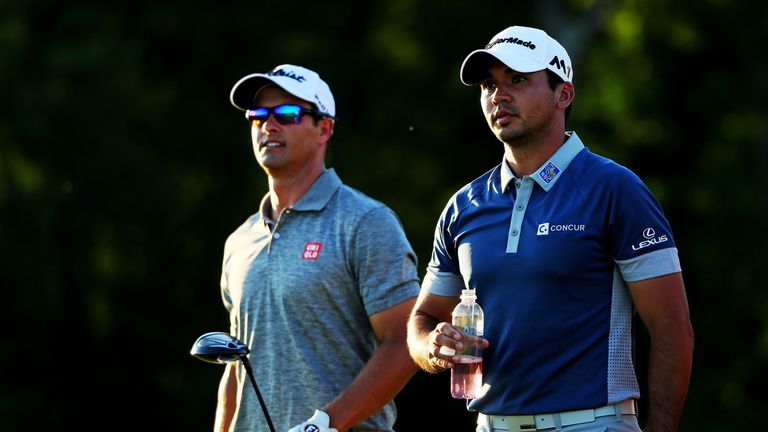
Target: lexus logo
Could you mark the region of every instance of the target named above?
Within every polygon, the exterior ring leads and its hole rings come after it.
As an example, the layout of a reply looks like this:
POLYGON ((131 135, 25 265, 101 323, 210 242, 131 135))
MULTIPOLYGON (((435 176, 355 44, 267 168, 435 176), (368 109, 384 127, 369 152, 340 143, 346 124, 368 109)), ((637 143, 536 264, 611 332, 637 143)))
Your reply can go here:
POLYGON ((654 237, 655 237, 655 230, 652 228, 647 228, 643 231, 643 235, 646 239, 650 239, 654 237))

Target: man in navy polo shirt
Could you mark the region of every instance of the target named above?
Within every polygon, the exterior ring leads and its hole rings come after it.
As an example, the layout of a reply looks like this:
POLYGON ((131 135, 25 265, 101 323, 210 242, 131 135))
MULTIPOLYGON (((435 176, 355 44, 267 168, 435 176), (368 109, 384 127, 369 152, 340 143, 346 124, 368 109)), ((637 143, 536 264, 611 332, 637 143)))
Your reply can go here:
POLYGON ((637 311, 650 334, 648 431, 673 431, 678 427, 690 376, 693 340, 680 264, 670 226, 654 196, 635 174, 612 161, 589 152, 575 132, 564 131, 574 94, 572 62, 564 48, 542 30, 515 26, 498 33, 485 48, 469 53, 459 74, 464 85, 479 85, 481 106, 491 131, 505 145, 503 162, 458 191, 448 203, 437 224, 432 257, 409 323, 409 351, 421 368, 432 373, 452 367, 460 358, 440 353, 440 347, 459 349, 468 341, 448 323, 462 288, 474 288, 485 315, 483 393, 469 402, 468 409, 478 412, 478 431, 512 430, 639 431, 635 400, 641 396, 633 364, 632 312, 637 311))

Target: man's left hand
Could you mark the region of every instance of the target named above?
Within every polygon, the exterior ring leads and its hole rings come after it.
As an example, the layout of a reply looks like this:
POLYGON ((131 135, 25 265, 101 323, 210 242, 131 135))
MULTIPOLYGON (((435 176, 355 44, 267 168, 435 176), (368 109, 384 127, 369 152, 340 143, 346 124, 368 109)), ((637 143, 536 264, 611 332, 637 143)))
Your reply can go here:
POLYGON ((309 419, 301 424, 292 428, 287 432, 338 432, 338 430, 334 428, 330 428, 330 418, 328 414, 320 410, 315 410, 314 415, 309 419))

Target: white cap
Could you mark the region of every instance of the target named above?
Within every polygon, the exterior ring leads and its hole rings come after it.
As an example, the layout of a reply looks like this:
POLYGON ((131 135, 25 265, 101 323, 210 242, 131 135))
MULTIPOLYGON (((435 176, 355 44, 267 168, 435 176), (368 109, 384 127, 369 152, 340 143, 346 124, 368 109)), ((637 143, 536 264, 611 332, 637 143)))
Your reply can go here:
POLYGON ((491 55, 513 70, 524 73, 528 73, 548 69, 560 76, 566 82, 573 82, 573 70, 570 58, 563 46, 545 32, 534 28, 517 26, 507 28, 493 37, 485 49, 474 50, 465 59, 460 70, 460 80, 467 85, 475 85, 487 77, 486 67, 487 63, 481 60, 491 55))
POLYGON ((273 83, 289 93, 301 99, 314 104, 319 111, 332 117, 335 116, 335 102, 329 86, 324 82, 316 72, 300 66, 283 64, 266 73, 256 73, 248 75, 239 80, 233 87, 230 94, 230 100, 233 106, 243 111, 250 109, 256 94, 266 85, 273 83))

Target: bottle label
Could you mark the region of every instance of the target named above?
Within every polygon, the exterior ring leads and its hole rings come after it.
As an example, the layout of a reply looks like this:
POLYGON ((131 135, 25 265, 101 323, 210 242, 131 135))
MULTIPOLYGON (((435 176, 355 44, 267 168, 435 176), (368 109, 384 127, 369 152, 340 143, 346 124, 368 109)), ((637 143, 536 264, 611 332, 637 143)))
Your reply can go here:
POLYGON ((476 331, 472 325, 472 316, 458 316, 453 318, 453 326, 464 333, 464 334, 476 336, 476 331))
POLYGON ((469 316, 457 316, 453 318, 453 325, 455 328, 463 333, 462 342, 464 346, 463 350, 459 353, 463 358, 476 358, 481 356, 480 342, 482 335, 482 330, 475 327, 473 317, 469 316))

